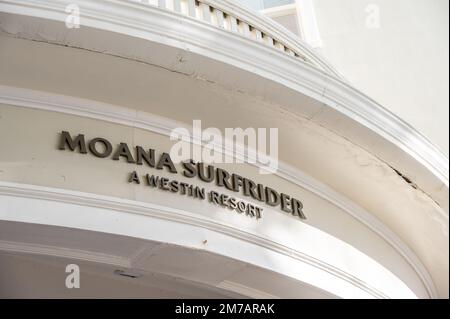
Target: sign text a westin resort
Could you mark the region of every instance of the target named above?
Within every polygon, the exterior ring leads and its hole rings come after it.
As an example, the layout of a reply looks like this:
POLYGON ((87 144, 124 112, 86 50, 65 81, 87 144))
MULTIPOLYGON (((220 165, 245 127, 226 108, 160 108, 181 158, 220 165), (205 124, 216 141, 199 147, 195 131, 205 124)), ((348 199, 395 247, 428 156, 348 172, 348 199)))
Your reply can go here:
MULTIPOLYGON (((286 194, 278 192, 270 187, 257 183, 250 179, 227 171, 227 170, 191 160, 181 162, 182 169, 180 173, 175 166, 169 153, 162 153, 157 156, 154 149, 146 149, 141 146, 129 147, 127 143, 122 143, 114 146, 106 139, 98 136, 86 142, 84 134, 73 136, 67 131, 62 131, 60 135, 59 150, 77 151, 82 154, 90 153, 99 158, 110 158, 117 161, 122 158, 128 163, 138 165, 146 165, 151 168, 159 170, 165 169, 172 174, 181 174, 187 178, 197 178, 206 183, 213 183, 230 191, 238 193, 273 207, 278 207, 283 211, 303 219, 307 219, 303 211, 303 205, 301 201, 286 194)), ((135 170, 129 174, 128 182, 138 184, 142 182, 147 186, 203 200, 207 199, 211 203, 257 219, 262 217, 262 208, 240 200, 232 196, 214 191, 205 192, 205 188, 152 174, 139 175, 135 170)))

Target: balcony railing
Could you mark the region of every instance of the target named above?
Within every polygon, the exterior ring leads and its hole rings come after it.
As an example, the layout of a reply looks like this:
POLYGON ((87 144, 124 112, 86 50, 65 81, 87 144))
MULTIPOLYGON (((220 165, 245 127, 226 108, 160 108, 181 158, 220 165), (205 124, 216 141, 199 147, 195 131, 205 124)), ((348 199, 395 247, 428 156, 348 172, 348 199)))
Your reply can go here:
POLYGON ((295 35, 276 23, 270 19, 250 10, 239 4, 229 0, 123 0, 138 3, 154 6, 196 19, 233 33, 239 34, 244 37, 264 44, 322 70, 327 73, 339 77, 341 76, 329 65, 324 61, 295 35))

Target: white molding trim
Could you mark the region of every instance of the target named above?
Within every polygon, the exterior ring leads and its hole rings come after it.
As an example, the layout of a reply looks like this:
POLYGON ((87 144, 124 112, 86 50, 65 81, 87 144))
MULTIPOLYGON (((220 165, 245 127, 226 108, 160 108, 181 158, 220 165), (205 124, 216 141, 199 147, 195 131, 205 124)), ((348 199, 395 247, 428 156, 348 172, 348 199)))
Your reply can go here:
MULTIPOLYGON (((222 27, 217 27, 210 23, 203 21, 201 13, 199 17, 192 17, 169 9, 166 3, 158 3, 158 5, 153 1, 147 2, 144 0, 109 0, 100 4, 103 6, 109 6, 110 8, 101 8, 95 3, 103 0, 3 0, 0 4, 0 11, 22 14, 24 10, 34 12, 41 9, 53 11, 46 18, 54 19, 56 14, 64 12, 63 22, 67 14, 65 11, 65 7, 70 4, 77 3, 82 10, 81 20, 85 21, 96 17, 98 14, 91 14, 96 10, 116 12, 118 6, 124 9, 133 10, 138 9, 144 12, 150 12, 154 10, 164 14, 170 13, 172 17, 206 25, 218 30, 225 31, 222 27), (22 9, 18 9, 16 5, 22 6, 22 9)), ((199 0, 200 5, 204 4, 236 18, 252 27, 257 29, 296 53, 304 62, 322 71, 337 77, 342 77, 329 63, 296 35, 281 26, 271 19, 243 6, 239 3, 236 3, 232 0, 199 0)), ((252 38, 237 32, 226 31, 226 32, 264 46, 269 49, 269 46, 259 43, 252 38)), ((104 12, 102 17, 98 20, 101 23, 109 20, 104 12)), ((138 21, 134 20, 138 31, 141 27, 138 21)), ((280 53, 274 46, 270 46, 270 50, 280 53)), ((114 19, 118 24, 123 19, 123 15, 122 18, 114 19)))
MULTIPOLYGON (((174 128, 187 126, 169 119, 143 112, 137 112, 133 110, 115 105, 111 105, 94 101, 50 93, 0 85, 0 103, 30 108, 57 112, 101 120, 146 130, 168 136, 174 128)), ((338 207, 368 227, 385 240, 400 253, 419 275, 431 298, 437 298, 437 293, 434 284, 427 270, 415 253, 388 227, 369 212, 319 181, 297 169, 280 161, 276 175, 311 192, 338 207)), ((234 153, 225 150, 226 156, 234 153)), ((259 163, 255 163, 256 167, 262 167, 259 163)))
POLYGON ((82 250, 68 249, 61 247, 28 243, 8 241, 0 240, 0 251, 15 253, 31 254, 73 259, 81 260, 90 262, 106 264, 130 269, 131 265, 128 259, 123 257, 82 250))
MULTIPOLYGON (((77 250, 77 249, 47 245, 35 244, 23 242, 0 240, 0 252, 14 255, 19 254, 45 256, 70 259, 71 260, 76 260, 102 264, 117 267, 115 268, 137 269, 140 274, 149 274, 153 273, 140 268, 136 268, 134 261, 134 255, 129 258, 120 256, 82 250, 77 250)), ((258 299, 280 299, 278 297, 250 287, 226 280, 213 287, 219 288, 230 292, 234 292, 246 297, 258 299)), ((162 275, 171 276, 166 274, 162 275)))
POLYGON ((229 12, 244 20, 252 25, 260 26, 270 34, 273 34, 275 38, 280 40, 290 47, 297 48, 309 60, 319 68, 327 73, 339 78, 343 79, 342 75, 329 63, 309 45, 306 41, 302 41, 298 36, 286 29, 270 18, 261 14, 257 14, 251 9, 247 8, 234 0, 201 0, 202 2, 209 3, 214 6, 222 9, 226 12, 229 12))
MULTIPOLYGON (((0 181, 0 196, 36 199, 88 207, 99 208, 114 211, 147 216, 172 222, 194 226, 209 230, 232 237, 294 259, 311 266, 351 285, 363 291, 374 298, 383 299, 389 299, 387 295, 360 279, 347 272, 313 257, 281 244, 265 237, 239 229, 224 223, 219 223, 191 212, 166 206, 101 195, 41 186, 0 181)), ((62 251, 29 246, 22 247, 11 245, 5 245, 6 250, 17 249, 24 252, 39 252, 56 256, 65 253, 62 251)), ((72 255, 81 258, 91 258, 94 262, 96 257, 86 253, 80 253, 72 255)), ((113 258, 106 256, 102 259, 104 263, 121 262, 113 258)))

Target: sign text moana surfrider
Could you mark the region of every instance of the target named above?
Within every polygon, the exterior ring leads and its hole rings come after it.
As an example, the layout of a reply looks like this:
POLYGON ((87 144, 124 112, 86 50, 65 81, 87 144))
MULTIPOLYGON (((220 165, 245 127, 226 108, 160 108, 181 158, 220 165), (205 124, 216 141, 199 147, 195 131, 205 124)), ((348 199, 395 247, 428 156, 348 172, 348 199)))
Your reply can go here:
MULTIPOLYGON (((303 219, 307 219, 303 211, 303 204, 298 200, 286 194, 280 193, 273 189, 236 174, 231 174, 226 170, 202 163, 196 163, 192 160, 181 163, 182 175, 188 178, 198 178, 202 181, 208 183, 214 182, 218 186, 223 187, 233 192, 239 193, 273 207, 278 207, 283 211, 303 219)), ((154 149, 145 149, 139 145, 131 148, 125 142, 114 146, 105 138, 97 137, 87 141, 83 134, 72 136, 68 131, 62 131, 60 135, 59 149, 77 151, 82 154, 90 153, 98 158, 106 158, 111 156, 112 160, 118 160, 122 158, 129 163, 139 165, 147 165, 158 170, 165 169, 174 174, 178 173, 169 153, 162 153, 156 157, 154 149)), ((204 188, 154 175, 146 174, 144 179, 149 186, 202 199, 206 198, 204 188)), ((261 217, 262 208, 240 201, 233 197, 210 190, 207 196, 210 202, 232 209, 258 219, 261 217)), ((129 182, 140 184, 142 180, 134 170, 129 177, 129 182)))

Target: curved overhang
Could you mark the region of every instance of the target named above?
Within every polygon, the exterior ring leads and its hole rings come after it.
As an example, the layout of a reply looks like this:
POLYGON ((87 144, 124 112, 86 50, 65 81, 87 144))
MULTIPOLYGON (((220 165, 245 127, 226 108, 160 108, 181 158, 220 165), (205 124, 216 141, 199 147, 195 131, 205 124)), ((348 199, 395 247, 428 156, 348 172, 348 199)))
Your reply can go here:
MULTIPOLYGON (((281 49, 253 39, 251 34, 246 35, 240 30, 233 32, 196 18, 150 5, 133 1, 119 0, 107 2, 83 1, 78 2, 83 13, 81 17, 82 25, 97 30, 109 31, 129 37, 156 43, 178 49, 233 66, 282 85, 297 92, 310 97, 329 107, 302 110, 301 106, 293 106, 293 111, 331 129, 372 152, 399 170, 422 189, 448 212, 448 158, 423 136, 412 127, 343 80, 323 59, 285 30, 284 36, 277 34, 281 41, 297 43, 296 50, 298 57, 285 52, 285 46, 281 49), (378 147, 379 138, 392 144, 388 151, 386 146, 378 147), (369 134, 361 135, 360 126, 369 130, 369 134)), ((51 43, 71 46, 124 57, 157 65, 236 89, 237 85, 244 92, 277 101, 277 96, 269 96, 265 86, 255 88, 247 76, 244 81, 236 81, 237 77, 233 69, 229 74, 215 71, 213 62, 202 64, 203 60, 188 59, 177 49, 171 54, 149 54, 144 44, 136 42, 124 43, 114 43, 115 39, 98 34, 99 38, 93 36, 87 29, 86 33, 64 28, 60 23, 52 24, 51 20, 65 22, 67 15, 65 8, 71 1, 8 1, 1 3, 1 11, 49 20, 50 26, 36 28, 32 21, 20 25, 20 19, 14 18, 15 22, 3 24, 3 31, 12 35, 51 43)), ((224 1, 219 1, 220 6, 235 16, 244 15, 243 21, 250 21, 255 25, 266 25, 264 29, 275 29, 276 25, 268 19, 255 14, 251 20, 249 11, 224 1)), ((39 24, 44 21, 34 21, 39 24)))
MULTIPOLYGON (((332 68, 304 44, 266 18, 254 14, 228 1, 200 2, 209 6, 206 12, 221 12, 241 20, 245 28, 233 30, 204 20, 204 15, 193 16, 145 4, 126 1, 79 1, 82 27, 76 30, 65 28, 66 6, 70 1, 8 1, 0 3, 2 40, 0 103, 6 105, 30 108, 38 112, 48 111, 117 124, 166 136, 175 128, 188 126, 195 113, 210 127, 280 127, 280 164, 275 176, 306 190, 337 208, 381 238, 401 256, 416 274, 418 281, 409 274, 402 277, 394 262, 386 263, 375 247, 364 247, 342 229, 335 229, 325 216, 315 217, 314 203, 309 210, 309 219, 300 231, 313 236, 330 236, 340 240, 328 242, 339 251, 344 251, 392 280, 380 288, 370 272, 355 268, 342 273, 345 266, 323 255, 312 257, 307 248, 295 249, 292 243, 281 244, 266 234, 244 230, 238 236, 232 224, 206 221, 188 211, 181 212, 163 206, 151 207, 141 201, 124 203, 104 194, 74 193, 60 185, 30 186, 38 183, 10 175, 0 186, 0 195, 70 204, 81 200, 86 220, 99 212, 90 211, 89 206, 125 213, 131 210, 158 212, 157 217, 213 230, 210 235, 218 245, 211 252, 241 261, 278 272, 339 297, 365 296, 380 297, 448 297, 448 159, 418 132, 343 80, 332 68), (257 242, 256 246, 247 249, 258 254, 251 258, 228 251, 226 247, 257 242), (315 269, 334 274, 333 280, 310 273, 304 268, 310 259, 316 260, 315 269), (295 255, 297 273, 283 268, 286 256, 295 255), (221 241, 214 237, 224 233, 231 238, 240 238, 240 243, 221 241), (14 52, 38 53, 39 63, 14 52), (122 76, 128 72, 143 82, 128 82, 122 76), (102 89, 92 90, 101 80, 101 75, 108 76, 102 89), (46 83, 35 80, 39 74, 48 74, 46 83), (186 87, 187 92, 171 92, 171 87, 186 87), (264 33, 274 40, 270 45, 262 41, 264 33), (258 257, 279 253, 269 258, 271 265, 258 257), (88 77, 79 65, 90 65, 88 77), (396 290, 393 286, 403 287, 401 281, 408 283, 404 290, 396 290), (189 104, 189 108, 178 107, 182 100, 189 104), (61 83, 70 73, 71 81, 61 83), (385 267, 395 275, 385 274, 385 267), (320 228, 320 235, 312 231, 320 228), (242 114, 237 120, 236 111, 242 114)), ((20 215, 24 205, 31 207, 39 204, 10 201, 14 210, 1 216, 6 220, 42 224, 52 219, 48 216, 36 214, 35 219, 20 215)), ((140 234, 103 228, 109 217, 90 230, 182 245, 178 238, 148 237, 140 234)), ((59 227, 81 228, 82 223, 59 216, 50 224, 59 227)), ((153 217, 143 224, 150 226, 159 223, 153 217)), ((172 226, 161 226, 166 232, 172 226)), ((65 207, 68 212, 75 208, 65 207)))

